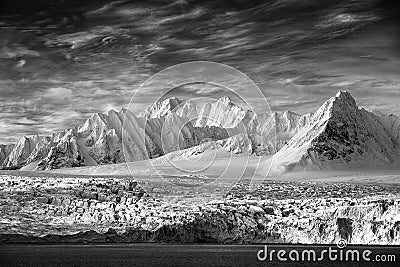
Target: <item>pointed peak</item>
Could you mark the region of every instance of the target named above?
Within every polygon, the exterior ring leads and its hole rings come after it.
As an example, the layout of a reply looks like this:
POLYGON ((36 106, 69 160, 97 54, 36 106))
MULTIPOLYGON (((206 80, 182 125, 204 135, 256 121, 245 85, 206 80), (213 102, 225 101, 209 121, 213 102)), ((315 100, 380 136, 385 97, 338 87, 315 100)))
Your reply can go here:
POLYGON ((333 97, 332 97, 324 103, 321 107, 328 106, 339 108, 350 107, 357 107, 355 99, 352 96, 349 92, 345 91, 340 91, 333 97))
POLYGON ((148 110, 154 109, 158 109, 161 107, 165 107, 172 111, 173 110, 182 103, 184 102, 182 101, 176 97, 171 97, 161 100, 159 100, 153 104, 147 107, 148 110))
POLYGON ((353 98, 349 92, 345 91, 339 91, 336 95, 327 100, 317 111, 312 113, 312 117, 316 119, 314 120, 319 120, 325 118, 329 118, 333 116, 333 114, 343 114, 349 111, 349 110, 353 111, 357 109, 358 109, 355 99, 353 98))
POLYGON ((182 101, 176 97, 171 97, 163 100, 161 100, 156 103, 163 103, 167 104, 167 103, 174 107, 180 105, 178 104, 182 103, 182 101))
POLYGON ((218 101, 226 105, 232 104, 232 101, 230 97, 228 96, 224 96, 220 98, 219 97, 218 101))
POLYGON ((162 117, 168 114, 179 106, 183 103, 181 100, 175 97, 171 97, 163 100, 160 100, 160 99, 156 102, 146 107, 143 113, 139 115, 142 116, 149 118, 157 118, 162 117))
POLYGON ((114 109, 112 109, 108 111, 107 114, 108 116, 113 115, 115 115, 119 113, 114 109))
POLYGON ((98 112, 93 114, 92 114, 91 118, 99 119, 103 119, 105 115, 105 114, 98 112))
POLYGON ((336 99, 339 100, 344 101, 350 104, 355 105, 356 103, 356 102, 352 95, 347 91, 339 91, 335 96, 336 99))
POLYGON ((337 92, 335 97, 341 97, 345 95, 350 95, 350 93, 349 92, 340 90, 340 91, 337 92))

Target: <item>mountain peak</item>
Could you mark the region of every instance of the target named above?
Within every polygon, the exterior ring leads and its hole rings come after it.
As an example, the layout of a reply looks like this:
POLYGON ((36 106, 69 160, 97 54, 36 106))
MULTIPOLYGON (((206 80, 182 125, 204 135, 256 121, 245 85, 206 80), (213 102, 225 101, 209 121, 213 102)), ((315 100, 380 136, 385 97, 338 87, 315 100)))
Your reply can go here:
POLYGON ((172 97, 161 100, 158 101, 154 104, 150 106, 166 107, 170 110, 172 111, 173 110, 182 103, 184 102, 182 101, 176 97, 172 97))
POLYGON ((343 91, 341 90, 337 92, 335 97, 339 97, 347 95, 349 95, 351 94, 347 91, 343 91))
POLYGON ((324 121, 328 119, 332 118, 332 116, 336 117, 339 114, 349 114, 350 111, 354 111, 357 107, 356 102, 349 92, 345 91, 340 91, 334 96, 327 100, 316 112, 312 113, 313 120, 316 121, 322 120, 324 121))
POLYGON ((347 91, 339 91, 335 96, 335 98, 334 102, 339 101, 342 103, 346 103, 352 106, 356 106, 356 102, 352 95, 347 91))
POLYGON ((172 107, 172 105, 174 106, 178 106, 181 102, 182 104, 182 101, 176 97, 171 97, 157 102, 159 103, 170 104, 172 107))
POLYGON ((228 96, 224 96, 220 98, 219 97, 218 101, 226 105, 232 104, 232 101, 230 97, 228 96))
POLYGON ((171 97, 166 99, 157 102, 147 107, 144 112, 145 117, 150 118, 158 118, 164 116, 168 114, 182 103, 182 101, 175 97, 171 97))

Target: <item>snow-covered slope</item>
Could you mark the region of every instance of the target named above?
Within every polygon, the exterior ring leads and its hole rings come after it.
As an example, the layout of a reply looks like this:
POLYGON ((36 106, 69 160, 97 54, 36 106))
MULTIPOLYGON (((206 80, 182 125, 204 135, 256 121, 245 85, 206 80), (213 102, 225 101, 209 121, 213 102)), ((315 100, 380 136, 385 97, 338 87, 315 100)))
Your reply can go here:
POLYGON ((256 115, 252 112, 234 104, 229 97, 223 97, 212 103, 205 103, 200 110, 198 118, 194 126, 200 127, 209 126, 214 126, 226 128, 236 128, 241 126, 242 124, 247 126, 248 122, 253 119, 256 115))
POLYGON ((388 132, 393 134, 393 138, 399 143, 400 143, 400 118, 392 114, 388 115, 376 111, 372 113, 377 116, 379 121, 384 127, 388 132))
POLYGON ((399 163, 400 157, 400 146, 398 136, 398 120, 379 117, 370 112, 358 108, 354 99, 349 93, 341 91, 335 96, 326 101, 315 113, 311 114, 308 123, 298 131, 284 147, 274 156, 274 170, 282 172, 301 169, 319 169, 342 168, 361 166, 394 165, 399 163))
POLYGON ((226 155, 227 159, 231 154, 251 154, 253 150, 252 147, 252 143, 248 136, 244 134, 239 134, 234 136, 219 140, 214 141, 208 139, 200 144, 186 149, 178 150, 169 153, 165 155, 153 160, 153 164, 161 163, 173 160, 181 160, 199 156, 206 152, 218 153, 222 156, 226 155))
POLYGON ((186 118, 193 123, 194 123, 198 116, 198 108, 196 104, 192 101, 191 100, 187 100, 177 107, 176 108, 176 114, 181 117, 186 118))
POLYGON ((44 137, 36 136, 32 136, 30 137, 24 137, 20 139, 18 143, 17 143, 4 161, 3 164, 4 167, 11 168, 16 167, 20 167, 28 163, 29 163, 29 157, 32 156, 39 154, 40 153, 35 151, 36 146, 46 142, 46 138, 44 137), (35 153, 34 155, 32 154, 35 153))
POLYGON ((147 118, 160 118, 165 116, 169 114, 183 102, 176 97, 172 97, 158 102, 147 107, 142 115, 147 118))
POLYGON ((4 161, 12 151, 14 149, 15 145, 13 144, 6 145, 0 144, 0 166, 2 165, 4 161))

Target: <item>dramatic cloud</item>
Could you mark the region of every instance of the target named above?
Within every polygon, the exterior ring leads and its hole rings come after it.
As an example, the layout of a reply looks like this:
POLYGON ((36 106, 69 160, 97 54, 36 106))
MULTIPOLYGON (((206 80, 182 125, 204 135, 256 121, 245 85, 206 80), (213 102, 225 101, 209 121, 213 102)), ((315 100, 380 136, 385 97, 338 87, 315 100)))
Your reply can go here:
POLYGON ((59 101, 69 101, 69 97, 70 99, 73 95, 73 91, 70 89, 68 89, 59 87, 57 88, 51 88, 49 89, 43 94, 43 98, 46 98, 50 100, 59 101))
MULTIPOLYGON (((213 61, 229 65, 243 72, 256 82, 273 110, 292 110, 299 113, 306 113, 315 110, 320 104, 339 90, 349 90, 363 107, 400 115, 399 74, 400 65, 398 19, 397 5, 388 1, 261 1, 67 1, 15 1, 6 1, 0 12, 0 143, 13 142, 24 135, 49 133, 55 130, 78 125, 93 113, 126 107, 143 82, 156 73, 175 64, 191 61, 213 61)), ((227 93, 226 88, 205 83, 177 87, 172 92, 182 99, 194 97, 217 97, 227 93)), ((134 110, 140 111, 168 88, 174 88, 173 79, 183 73, 173 73, 165 82, 148 86, 135 101, 134 110)), ((257 112, 262 112, 266 109, 259 96, 255 96, 235 77, 220 77, 230 81, 239 95, 245 96, 257 112)), ((196 70, 185 70, 192 73, 196 82, 196 70)), ((210 71, 216 78, 221 74, 210 71)))

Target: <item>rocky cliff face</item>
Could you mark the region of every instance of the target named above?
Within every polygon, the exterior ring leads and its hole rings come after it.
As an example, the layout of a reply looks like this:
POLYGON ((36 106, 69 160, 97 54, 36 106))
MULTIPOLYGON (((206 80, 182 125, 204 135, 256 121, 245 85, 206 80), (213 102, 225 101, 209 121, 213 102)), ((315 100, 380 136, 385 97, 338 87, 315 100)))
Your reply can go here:
POLYGON ((6 145, 0 144, 0 166, 2 165, 5 160, 12 151, 13 150, 15 145, 13 144, 6 145))
POLYGON ((29 159, 32 154, 37 155, 40 153, 36 150, 41 150, 36 148, 37 146, 42 147, 47 143, 47 138, 39 136, 32 136, 30 137, 24 137, 16 144, 14 148, 4 161, 3 166, 10 168, 15 167, 13 168, 18 168, 30 163, 29 159))
POLYGON ((45 162, 53 161, 51 165, 55 167, 72 166, 82 166, 82 164, 75 164, 74 161, 83 159, 78 150, 78 146, 76 142, 76 131, 71 129, 63 131, 46 136, 37 136, 25 137, 21 139, 9 154, 3 163, 3 166, 7 168, 19 168, 24 166, 31 165, 35 168, 39 164, 41 167, 37 169, 44 169, 46 165, 45 162), (58 163, 54 165, 54 161, 58 163), (70 149, 66 148, 70 146, 70 149))
POLYGON ((58 141, 57 143, 52 145, 49 152, 47 153, 46 157, 40 160, 36 169, 40 170, 51 169, 55 169, 63 167, 77 167, 84 166, 84 157, 81 151, 80 151, 76 135, 72 129, 65 133, 58 141))

